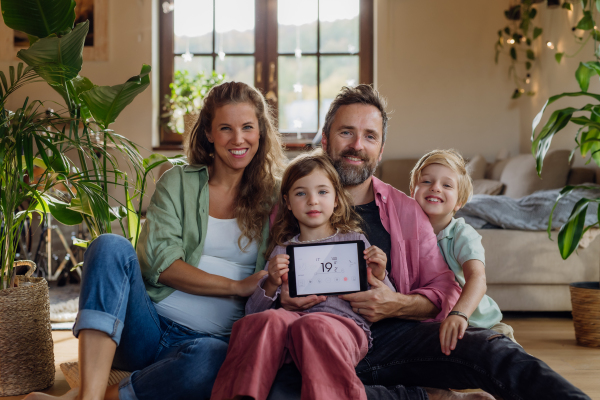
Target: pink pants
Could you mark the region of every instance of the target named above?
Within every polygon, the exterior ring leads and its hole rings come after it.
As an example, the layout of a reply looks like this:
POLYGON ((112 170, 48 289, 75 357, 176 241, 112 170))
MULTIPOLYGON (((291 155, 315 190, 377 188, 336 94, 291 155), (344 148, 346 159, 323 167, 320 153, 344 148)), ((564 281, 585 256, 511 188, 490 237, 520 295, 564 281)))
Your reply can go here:
POLYGON ((327 313, 310 313, 292 312, 281 309, 277 309, 249 315, 234 323, 226 359, 216 378, 211 397, 212 400, 231 399, 237 396, 250 396, 257 400, 266 399, 278 371, 291 357, 302 374, 302 384, 301 399, 356 399, 367 400, 363 384, 357 376, 354 368, 368 351, 368 339, 364 331, 351 319, 327 313))

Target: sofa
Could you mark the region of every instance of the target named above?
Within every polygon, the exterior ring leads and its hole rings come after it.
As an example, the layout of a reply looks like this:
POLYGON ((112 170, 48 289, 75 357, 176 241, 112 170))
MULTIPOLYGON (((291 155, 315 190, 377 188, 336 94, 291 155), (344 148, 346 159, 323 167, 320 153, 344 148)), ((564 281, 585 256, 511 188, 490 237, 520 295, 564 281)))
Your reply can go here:
MULTIPOLYGON (((557 231, 552 232, 553 241, 549 240, 546 231, 530 231, 499 229, 478 229, 486 252, 487 294, 495 300, 503 311, 571 311, 569 283, 583 281, 598 281, 600 273, 600 234, 593 238, 585 248, 580 248, 568 260, 562 260, 557 247, 557 231)), ((600 169, 590 166, 573 167, 569 161, 569 151, 559 150, 547 153, 541 178, 537 176, 534 159, 530 153, 504 158, 489 164, 482 156, 473 157, 467 165, 474 183, 474 193, 501 195, 518 198, 540 190, 561 188, 567 184, 600 183, 600 169)), ((389 159, 380 163, 375 176, 409 195, 410 172, 419 159, 389 159)))

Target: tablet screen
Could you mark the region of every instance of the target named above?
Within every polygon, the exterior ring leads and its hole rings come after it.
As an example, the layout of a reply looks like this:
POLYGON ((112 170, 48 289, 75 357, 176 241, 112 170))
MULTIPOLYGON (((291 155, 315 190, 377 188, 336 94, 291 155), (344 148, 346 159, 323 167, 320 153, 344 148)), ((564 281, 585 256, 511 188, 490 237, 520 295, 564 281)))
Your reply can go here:
POLYGON ((357 243, 333 243, 329 245, 309 246, 294 246, 295 272, 297 295, 303 295, 319 293, 338 293, 360 291, 361 287, 357 243))

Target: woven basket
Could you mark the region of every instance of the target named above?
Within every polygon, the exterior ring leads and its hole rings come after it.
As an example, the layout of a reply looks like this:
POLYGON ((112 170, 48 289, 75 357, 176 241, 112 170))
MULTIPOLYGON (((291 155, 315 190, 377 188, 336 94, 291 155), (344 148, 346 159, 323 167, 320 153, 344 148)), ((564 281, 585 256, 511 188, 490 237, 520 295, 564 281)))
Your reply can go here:
POLYGON ((600 286, 599 282, 577 282, 570 285, 573 319, 577 343, 582 346, 600 348, 600 286))
POLYGON ((16 281, 18 287, 0 290, 0 396, 20 395, 47 388, 54 384, 55 374, 53 344, 49 314, 49 294, 47 282, 44 278, 31 277, 36 265, 30 261, 18 261, 15 265, 28 265, 30 269, 25 276, 17 276, 16 281))

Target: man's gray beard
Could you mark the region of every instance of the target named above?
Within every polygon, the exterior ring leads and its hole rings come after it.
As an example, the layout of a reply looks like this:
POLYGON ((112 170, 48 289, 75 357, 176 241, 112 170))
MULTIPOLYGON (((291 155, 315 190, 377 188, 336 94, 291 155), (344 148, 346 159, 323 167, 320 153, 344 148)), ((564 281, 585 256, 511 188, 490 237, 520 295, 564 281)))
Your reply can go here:
POLYGON ((338 159, 332 160, 334 166, 340 178, 342 186, 355 186, 364 182, 375 173, 378 163, 366 163, 362 166, 355 166, 344 163, 343 156, 338 159))

